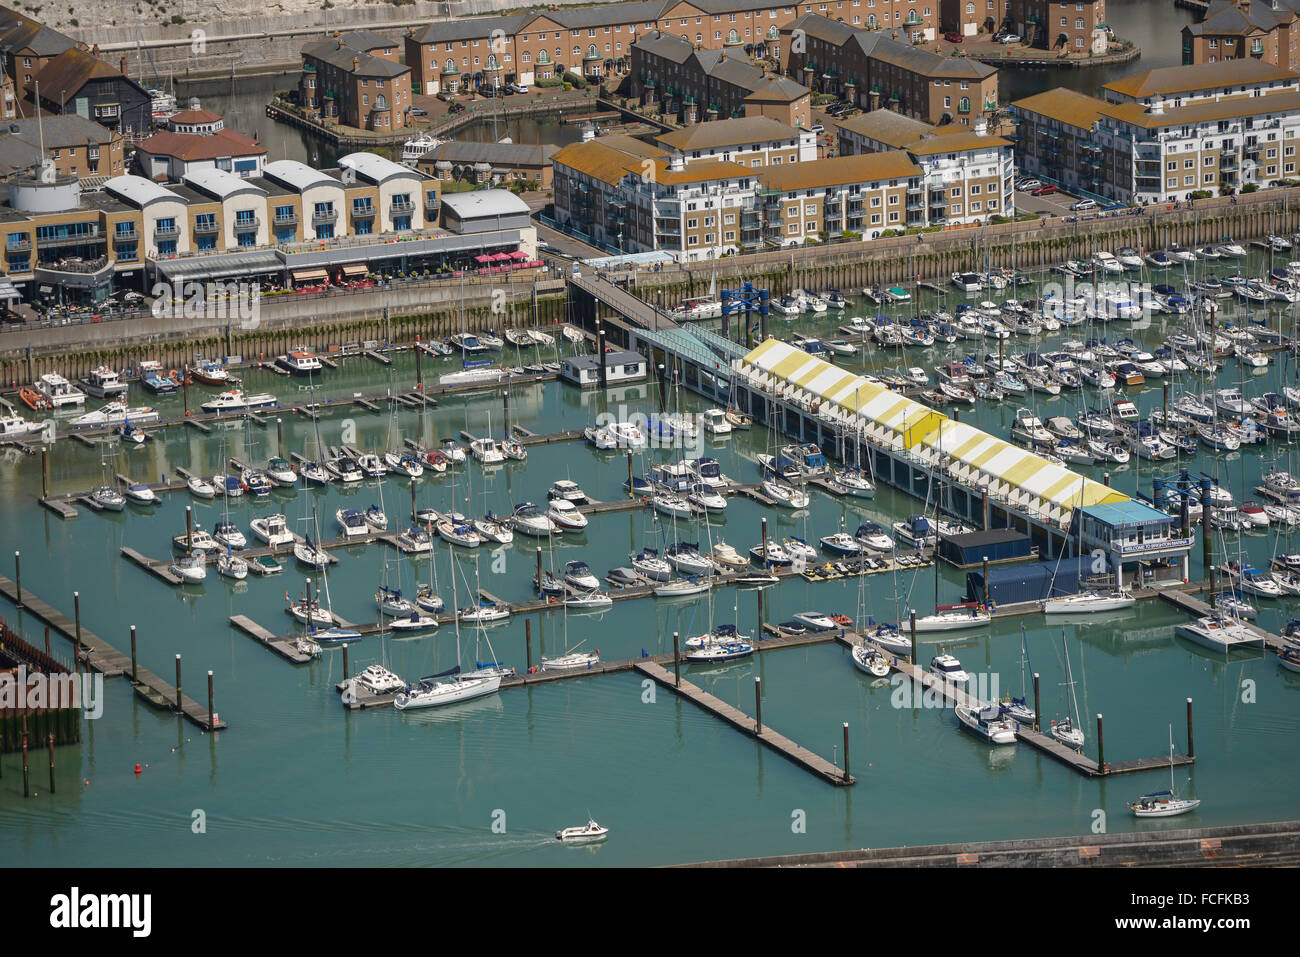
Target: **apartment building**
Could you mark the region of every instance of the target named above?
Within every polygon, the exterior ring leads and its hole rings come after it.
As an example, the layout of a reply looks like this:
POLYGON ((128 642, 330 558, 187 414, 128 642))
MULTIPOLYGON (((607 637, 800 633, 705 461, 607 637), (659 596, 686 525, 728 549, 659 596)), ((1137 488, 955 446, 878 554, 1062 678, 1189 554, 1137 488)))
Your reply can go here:
POLYGON ((1146 203, 1188 199, 1194 191, 1231 192, 1251 184, 1261 187, 1297 177, 1296 160, 1297 131, 1300 127, 1300 77, 1249 59, 1227 63, 1166 68, 1126 78, 1103 87, 1105 100, 1058 88, 1014 103, 1011 108, 1018 120, 1016 152, 1021 172, 1109 200, 1146 203))
POLYGON ((783 43, 792 51, 785 65, 788 74, 820 92, 833 93, 868 111, 884 108, 934 124, 950 122, 965 126, 998 107, 997 69, 972 59, 934 54, 894 36, 895 31, 864 31, 817 14, 805 14, 781 31, 783 43))
POLYGON ((1015 216, 1015 160, 1012 141, 989 134, 986 125, 978 122, 973 130, 952 124, 936 127, 884 109, 867 114, 859 114, 837 124, 839 148, 841 155, 902 151, 924 172, 926 220, 929 225, 979 223, 996 216, 1015 216))
POLYGON ((1105 0, 1009 0, 1001 27, 1014 33, 1036 48, 1076 54, 1104 55, 1109 50, 1110 32, 1106 22, 1105 0))
POLYGON ((24 100, 32 86, 33 80, 50 60, 67 50, 78 48, 78 42, 26 15, 6 7, 0 7, 0 57, 3 57, 5 73, 10 79, 17 102, 24 100))
POLYGON ((33 78, 29 92, 29 102, 43 114, 73 114, 81 116, 128 136, 143 134, 152 128, 151 96, 141 86, 125 74, 126 66, 124 57, 117 68, 81 48, 70 48, 49 59, 33 78))
POLYGON ((417 168, 444 181, 464 182, 479 185, 490 183, 531 182, 544 190, 552 185, 552 168, 550 159, 559 147, 547 144, 525 144, 460 141, 453 140, 439 144, 418 160, 417 168))
MULTIPOLYGON (((565 147, 555 154, 555 213, 561 225, 603 246, 623 252, 666 251, 682 262, 702 261, 740 251, 820 241, 855 232, 872 239, 886 229, 926 224, 926 208, 921 168, 903 151, 777 163, 740 124, 754 121, 733 121, 731 150, 693 156, 672 147, 653 146, 627 136, 603 137, 565 147)), ((724 126, 726 121, 701 127, 724 126)))
POLYGON ((308 44, 302 48, 303 65, 299 83, 299 104, 321 120, 372 131, 387 132, 407 127, 412 100, 412 70, 399 61, 400 44, 367 31, 355 32, 308 44))
POLYGON ((817 159, 817 136, 809 130, 793 127, 767 117, 726 119, 660 134, 654 140, 667 151, 681 153, 688 162, 710 158, 728 161, 755 168, 783 165, 817 159))
POLYGON ((811 93, 807 87, 745 59, 742 53, 698 48, 677 36, 655 32, 639 39, 632 49, 631 94, 640 98, 645 106, 676 115, 686 124, 729 118, 763 116, 787 126, 803 127, 811 125, 811 93))
POLYGON ((1297 47, 1300 42, 1300 21, 1295 10, 1277 0, 1211 0, 1201 22, 1183 27, 1182 33, 1182 61, 1184 65, 1213 63, 1248 58, 1252 58, 1280 67, 1296 69, 1300 64, 1297 47))

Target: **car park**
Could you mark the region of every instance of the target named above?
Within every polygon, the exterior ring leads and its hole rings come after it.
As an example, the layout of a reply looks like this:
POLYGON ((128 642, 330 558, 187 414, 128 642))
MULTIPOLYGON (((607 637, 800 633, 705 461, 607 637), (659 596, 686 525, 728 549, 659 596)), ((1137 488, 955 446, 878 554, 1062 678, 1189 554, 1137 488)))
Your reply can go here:
POLYGON ((1034 189, 1031 191, 1031 195, 1038 196, 1050 195, 1059 192, 1058 187, 1048 184, 1034 189))

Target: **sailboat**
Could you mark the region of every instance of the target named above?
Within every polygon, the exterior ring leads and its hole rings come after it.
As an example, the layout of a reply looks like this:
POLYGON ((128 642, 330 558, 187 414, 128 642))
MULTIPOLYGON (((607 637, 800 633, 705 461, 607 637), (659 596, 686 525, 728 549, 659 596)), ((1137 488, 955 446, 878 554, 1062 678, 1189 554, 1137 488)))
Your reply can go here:
POLYGON ((1128 807, 1136 817, 1168 817, 1180 815, 1196 809, 1201 803, 1200 799, 1181 799, 1177 797, 1174 784, 1174 747, 1171 724, 1169 728, 1169 745, 1171 782, 1169 789, 1142 795, 1137 801, 1128 803, 1128 807))
POLYGON ((1061 720, 1054 720, 1050 727, 1050 733, 1053 738, 1063 744, 1076 750, 1081 750, 1085 742, 1085 736, 1079 725, 1079 718, 1077 698, 1075 693, 1064 629, 1062 635, 1063 650, 1065 654, 1067 675, 1067 684, 1069 688, 1072 707, 1072 714, 1061 720))
POLYGON ((1026 669, 1032 674, 1032 665, 1029 659, 1025 629, 1021 624, 1022 640, 1021 670, 1022 674, 1022 692, 1020 697, 1009 697, 999 703, 1003 713, 1021 722, 1030 723, 1036 720, 1036 712, 1027 702, 1026 669))

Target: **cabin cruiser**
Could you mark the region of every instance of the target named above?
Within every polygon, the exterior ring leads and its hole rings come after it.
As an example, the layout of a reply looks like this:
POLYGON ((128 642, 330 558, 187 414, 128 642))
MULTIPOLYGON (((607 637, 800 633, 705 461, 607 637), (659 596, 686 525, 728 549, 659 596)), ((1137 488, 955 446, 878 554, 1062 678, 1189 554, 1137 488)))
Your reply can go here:
POLYGON ((99 409, 85 413, 70 420, 69 424, 76 427, 114 425, 130 421, 136 424, 153 423, 159 419, 159 414, 154 408, 144 406, 130 407, 122 399, 114 399, 99 409))
POLYGON ((439 537, 451 544, 467 548, 476 548, 481 545, 482 539, 463 514, 455 512, 445 514, 442 519, 436 522, 434 528, 439 537))
POLYGON ((432 551, 433 547, 432 535, 425 528, 412 524, 398 536, 398 546, 404 553, 424 553, 432 551))
POLYGON ((918 549, 935 545, 935 531, 929 520, 923 515, 916 514, 909 516, 907 520, 894 523, 892 527, 899 538, 918 549))
POLYGON ((1030 446, 1038 444, 1051 445, 1054 440, 1052 433, 1045 428, 1042 422, 1030 409, 1022 408, 1017 410, 1016 416, 1011 432, 1012 440, 1018 440, 1030 446))
POLYGON ((19 416, 9 415, 0 415, 0 441, 7 441, 20 440, 42 432, 44 428, 43 424, 29 421, 19 416))
POLYGON ((323 368, 321 360, 308 350, 302 349, 279 356, 275 359, 276 365, 295 376, 306 376, 320 373, 323 368))
POLYGON ((546 536, 560 530, 548 515, 543 513, 534 503, 525 502, 517 505, 510 519, 513 529, 524 534, 536 537, 546 536))
POLYGON ((268 393, 256 394, 245 394, 241 389, 231 389, 223 392, 200 405, 204 412, 245 412, 274 406, 278 401, 274 395, 268 393))
POLYGON ((868 549, 878 553, 886 553, 892 551, 895 547, 895 542, 882 525, 873 521, 861 523, 854 534, 855 539, 868 549))
POLYGON ((295 540, 293 533, 288 529, 287 520, 283 514, 277 514, 266 516, 260 516, 251 520, 250 527, 254 536, 272 548, 292 544, 295 540))
POLYGON ((601 582, 591 571, 589 566, 585 561, 575 560, 566 563, 564 581, 579 591, 590 592, 598 591, 601 582))
POLYGON ((586 528, 589 523, 588 519, 582 514, 572 502, 565 499, 552 499, 545 515, 560 531, 579 531, 586 528))
POLYGON ((961 725, 987 742, 996 745, 1014 744, 1016 740, 1017 721, 1008 715, 1004 714, 1001 705, 993 704, 979 709, 963 705, 956 706, 954 712, 961 725))
POLYGON ((105 365, 100 365, 78 380, 81 387, 88 395, 99 398, 112 398, 126 393, 129 385, 121 379, 121 374, 105 365))
POLYGON ((85 402, 87 395, 58 373, 47 373, 40 376, 35 382, 35 390, 45 401, 49 407, 56 410, 71 405, 82 406, 85 402))
POLYGON ((945 653, 933 657, 929 667, 929 673, 937 677, 944 682, 959 686, 964 685, 969 681, 969 676, 963 669, 959 660, 951 654, 945 653))

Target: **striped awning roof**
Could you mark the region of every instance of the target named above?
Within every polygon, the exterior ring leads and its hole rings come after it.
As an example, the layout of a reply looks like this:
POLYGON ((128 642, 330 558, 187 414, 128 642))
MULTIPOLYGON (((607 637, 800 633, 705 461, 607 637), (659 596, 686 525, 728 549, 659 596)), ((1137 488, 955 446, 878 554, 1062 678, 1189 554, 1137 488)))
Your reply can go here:
POLYGON ((927 406, 775 339, 768 339, 745 356, 742 362, 823 400, 833 402, 849 412, 862 426, 882 428, 902 438, 902 447, 919 452, 938 452, 951 462, 1021 495, 1026 502, 1035 498, 1047 508, 1068 511, 1081 504, 1086 506, 1129 501, 1128 496, 965 423, 955 421, 927 406))

